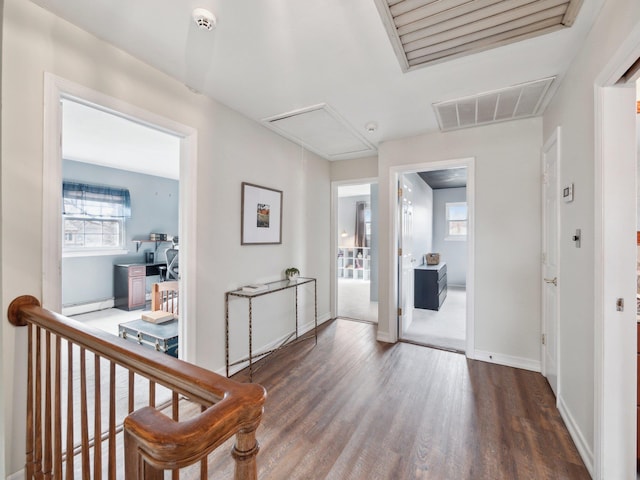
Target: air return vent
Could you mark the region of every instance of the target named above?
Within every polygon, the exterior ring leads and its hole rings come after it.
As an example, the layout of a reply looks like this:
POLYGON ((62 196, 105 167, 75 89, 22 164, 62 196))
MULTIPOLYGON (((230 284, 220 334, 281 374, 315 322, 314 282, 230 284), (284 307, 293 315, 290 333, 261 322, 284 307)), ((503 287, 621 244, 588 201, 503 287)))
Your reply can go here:
POLYGON ((310 107, 264 119, 263 121, 268 127, 284 137, 302 145, 309 150, 329 160, 345 159, 374 154, 377 149, 336 113, 332 108, 325 104, 321 104, 310 107))
POLYGON ((474 96, 440 102, 433 105, 441 130, 445 131, 536 116, 541 114, 546 102, 546 95, 555 77, 530 82, 494 91, 482 93, 474 96))
POLYGON ((374 0, 403 71, 486 50, 572 26, 583 0, 436 0, 374 0))

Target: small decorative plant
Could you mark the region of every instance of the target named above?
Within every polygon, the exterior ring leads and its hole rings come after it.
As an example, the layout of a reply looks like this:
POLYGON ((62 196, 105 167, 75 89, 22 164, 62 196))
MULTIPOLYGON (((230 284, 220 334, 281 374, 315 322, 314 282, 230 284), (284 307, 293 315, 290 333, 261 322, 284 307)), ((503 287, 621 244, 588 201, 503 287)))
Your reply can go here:
POLYGON ((285 274, 288 279, 294 279, 299 276, 300 273, 298 269, 294 267, 290 267, 285 270, 285 274))

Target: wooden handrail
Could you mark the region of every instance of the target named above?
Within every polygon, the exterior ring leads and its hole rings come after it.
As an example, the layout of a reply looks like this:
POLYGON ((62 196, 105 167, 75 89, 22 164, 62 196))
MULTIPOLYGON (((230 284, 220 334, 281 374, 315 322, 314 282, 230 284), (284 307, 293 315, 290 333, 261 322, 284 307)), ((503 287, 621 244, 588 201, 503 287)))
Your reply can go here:
POLYGON ((237 438, 232 457, 236 459, 236 480, 254 479, 257 475, 255 460, 258 448, 254 433, 261 420, 266 393, 262 386, 255 384, 241 384, 207 370, 156 351, 150 350, 42 308, 36 298, 22 295, 12 302, 8 311, 9 321, 16 326, 33 325, 62 338, 174 392, 174 398, 179 394, 200 405, 203 411, 195 418, 176 422, 151 406, 145 407, 130 414, 124 419, 125 463, 126 478, 161 478, 161 470, 182 468, 204 459, 213 450, 235 434, 237 438))

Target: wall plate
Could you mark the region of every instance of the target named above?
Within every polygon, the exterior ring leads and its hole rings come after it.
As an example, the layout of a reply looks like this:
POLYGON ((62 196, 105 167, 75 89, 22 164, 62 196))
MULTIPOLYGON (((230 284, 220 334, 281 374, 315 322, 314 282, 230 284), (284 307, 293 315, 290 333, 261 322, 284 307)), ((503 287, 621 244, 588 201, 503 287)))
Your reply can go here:
POLYGON ((574 198, 574 187, 573 183, 570 184, 562 188, 562 197, 565 202, 572 202, 574 198))

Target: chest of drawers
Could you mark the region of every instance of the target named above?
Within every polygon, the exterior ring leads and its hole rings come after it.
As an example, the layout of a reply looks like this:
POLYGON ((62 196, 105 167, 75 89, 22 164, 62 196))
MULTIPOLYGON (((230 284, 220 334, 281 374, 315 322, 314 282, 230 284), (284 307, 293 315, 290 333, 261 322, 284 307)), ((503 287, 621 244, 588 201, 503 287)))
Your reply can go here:
POLYGON ((447 293, 447 268, 445 262, 435 265, 422 265, 414 269, 414 307, 424 309, 439 310, 445 300, 447 293))

